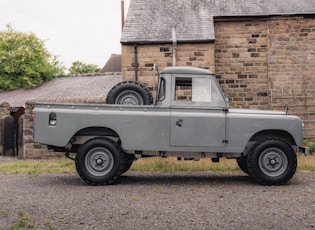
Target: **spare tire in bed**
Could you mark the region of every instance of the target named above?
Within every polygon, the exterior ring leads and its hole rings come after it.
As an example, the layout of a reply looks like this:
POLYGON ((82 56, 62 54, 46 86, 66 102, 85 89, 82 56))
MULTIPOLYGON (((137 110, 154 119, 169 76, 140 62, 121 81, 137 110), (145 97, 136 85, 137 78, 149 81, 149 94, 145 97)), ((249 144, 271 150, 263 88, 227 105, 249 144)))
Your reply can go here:
POLYGON ((125 81, 120 83, 119 83, 112 88, 109 92, 106 98, 106 103, 109 104, 117 104, 136 105, 148 105, 153 104, 153 98, 151 93, 149 89, 144 85, 138 82, 134 81, 125 81))

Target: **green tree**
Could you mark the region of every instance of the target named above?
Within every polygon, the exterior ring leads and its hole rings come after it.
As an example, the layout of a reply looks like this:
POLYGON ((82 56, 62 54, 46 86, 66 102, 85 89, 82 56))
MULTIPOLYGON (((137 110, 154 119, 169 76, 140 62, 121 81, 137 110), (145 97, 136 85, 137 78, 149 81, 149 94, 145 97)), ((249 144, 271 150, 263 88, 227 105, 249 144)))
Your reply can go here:
POLYGON ((51 55, 46 49, 43 41, 38 38, 32 33, 25 33, 14 31, 9 24, 6 31, 0 31, 0 91, 7 90, 12 90, 18 88, 32 88, 37 86, 44 82, 55 78, 64 76, 65 69, 58 61, 56 57, 51 55))
POLYGON ((100 69, 97 65, 91 64, 87 64, 83 63, 80 61, 74 61, 69 69, 69 75, 73 75, 88 74, 98 73, 100 70, 100 69))

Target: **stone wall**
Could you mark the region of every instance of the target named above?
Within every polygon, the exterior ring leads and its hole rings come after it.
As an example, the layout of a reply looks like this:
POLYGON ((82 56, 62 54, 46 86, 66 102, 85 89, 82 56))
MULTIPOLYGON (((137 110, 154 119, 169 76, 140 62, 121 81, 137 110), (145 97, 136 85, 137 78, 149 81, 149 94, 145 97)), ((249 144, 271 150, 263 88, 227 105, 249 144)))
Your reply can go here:
MULTIPOLYGON (((149 87, 153 87, 152 76, 152 68, 154 64, 157 64, 159 70, 161 71, 165 68, 173 65, 173 44, 162 44, 160 45, 138 45, 137 48, 138 74, 138 80, 143 83, 149 87)), ((177 56, 176 58, 177 66, 191 66, 209 69, 210 71, 214 71, 214 44, 178 44, 176 50, 177 56)), ((124 80, 135 80, 135 67, 136 63, 135 54, 135 50, 134 46, 124 45, 122 48, 122 74, 124 80)))
MULTIPOLYGON (((48 150, 46 145, 40 144, 33 141, 33 129, 32 110, 35 104, 35 101, 27 101, 25 107, 25 112, 23 120, 23 140, 21 141, 21 145, 18 158, 29 159, 36 159, 47 158, 59 155, 64 155, 64 153, 58 153, 51 151, 53 150, 48 150)), ((83 99, 77 98, 75 99, 43 99, 42 101, 50 102, 65 103, 90 103, 103 104, 105 103, 104 98, 97 98, 83 99)))
POLYGON ((267 43, 267 25, 266 21, 252 21, 248 22, 219 22, 215 23, 215 32, 216 36, 215 47, 215 72, 223 90, 229 97, 232 105, 236 107, 260 109, 267 109, 270 107, 269 103, 270 99, 269 94, 267 56, 268 52, 267 43))
POLYGON ((1 104, 0 102, 0 117, 10 115, 10 104, 6 102, 2 102, 1 104))
POLYGON ((290 108, 289 113, 300 116, 305 124, 304 135, 310 137, 315 137, 315 93, 314 89, 315 55, 315 19, 299 17, 275 17, 267 20, 236 22, 217 22, 215 25, 216 39, 215 46, 215 54, 216 74, 223 89, 230 97, 232 106, 245 108, 262 109, 270 109, 283 110, 286 103, 290 108))
POLYGON ((315 18, 292 17, 294 18, 275 18, 268 21, 268 71, 270 84, 271 104, 274 109, 283 109, 284 104, 287 104, 290 108, 289 112, 302 118, 304 125, 304 135, 308 137, 315 137, 315 92, 314 88, 315 84, 315 18))

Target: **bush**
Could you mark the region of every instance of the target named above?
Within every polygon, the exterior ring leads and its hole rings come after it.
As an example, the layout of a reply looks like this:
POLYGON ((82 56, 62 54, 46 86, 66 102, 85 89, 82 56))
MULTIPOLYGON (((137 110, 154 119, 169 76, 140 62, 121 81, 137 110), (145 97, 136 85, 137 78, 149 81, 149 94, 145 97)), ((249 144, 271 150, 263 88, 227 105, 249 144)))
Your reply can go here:
POLYGON ((55 57, 52 56, 46 49, 43 41, 38 38, 32 33, 30 34, 14 31, 9 24, 6 31, 0 31, 0 91, 7 90, 12 90, 18 88, 32 88, 38 86, 45 81, 51 80, 55 78, 64 76, 64 69, 55 57))
POLYGON ((307 147, 309 147, 310 152, 311 154, 315 154, 315 142, 313 140, 305 139, 303 141, 303 145, 307 147))
POLYGON ((75 75, 90 74, 97 73, 101 70, 100 69, 97 65, 91 64, 86 64, 79 61, 74 61, 76 62, 73 62, 71 67, 69 69, 69 75, 75 75))

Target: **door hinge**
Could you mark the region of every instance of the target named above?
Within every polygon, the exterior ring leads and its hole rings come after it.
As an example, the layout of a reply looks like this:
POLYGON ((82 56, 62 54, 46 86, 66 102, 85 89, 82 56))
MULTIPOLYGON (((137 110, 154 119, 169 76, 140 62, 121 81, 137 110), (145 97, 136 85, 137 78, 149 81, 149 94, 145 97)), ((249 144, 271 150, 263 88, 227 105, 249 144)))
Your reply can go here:
POLYGON ((226 144, 230 143, 229 142, 228 140, 223 140, 222 142, 226 144))

